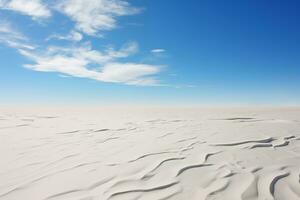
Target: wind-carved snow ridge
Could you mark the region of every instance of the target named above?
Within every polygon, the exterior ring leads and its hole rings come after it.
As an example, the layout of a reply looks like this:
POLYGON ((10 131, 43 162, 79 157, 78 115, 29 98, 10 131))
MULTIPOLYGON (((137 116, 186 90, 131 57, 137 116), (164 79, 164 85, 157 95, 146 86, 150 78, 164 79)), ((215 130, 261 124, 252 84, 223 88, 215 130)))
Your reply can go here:
POLYGON ((100 108, 22 109, 3 108, 0 117, 1 162, 0 167, 0 199, 7 200, 23 199, 40 200, 84 199, 122 200, 134 199, 139 200, 179 200, 188 199, 253 200, 257 199, 272 200, 300 199, 299 169, 300 165, 299 155, 300 151, 300 109, 275 109, 271 111, 260 108, 218 109, 213 110, 196 108, 183 110, 182 108, 137 108, 129 107, 125 109, 100 108))

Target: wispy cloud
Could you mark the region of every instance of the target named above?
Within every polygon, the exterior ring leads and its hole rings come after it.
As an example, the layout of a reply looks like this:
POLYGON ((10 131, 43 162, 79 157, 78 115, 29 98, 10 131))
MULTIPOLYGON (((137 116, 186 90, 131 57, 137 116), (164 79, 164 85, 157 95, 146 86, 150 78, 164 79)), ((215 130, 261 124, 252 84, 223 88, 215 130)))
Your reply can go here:
POLYGON ((0 0, 0 8, 3 9, 10 10, 21 13, 21 14, 30 16, 35 19, 40 18, 46 18, 51 16, 51 12, 44 3, 40 0, 0 0))
POLYGON ((73 48, 68 48, 52 47, 43 53, 21 49, 19 50, 22 55, 32 60, 35 63, 23 65, 27 68, 35 71, 52 72, 56 72, 75 77, 87 78, 105 82, 121 83, 129 85, 158 85, 158 80, 152 76, 159 73, 161 69, 160 66, 149 65, 138 63, 122 63, 118 62, 118 58, 130 56, 136 49, 137 43, 130 43, 118 50, 109 49, 103 52, 93 50, 92 47, 86 44, 84 46, 73 48))
POLYGON ((153 49, 152 48, 151 53, 163 53, 167 50, 163 49, 159 48, 161 49, 153 49))
POLYGON ((28 44, 28 39, 21 33, 13 28, 10 23, 9 23, 5 21, 0 21, 0 43, 1 43, 13 48, 20 49, 18 48, 25 49, 31 49, 31 50, 35 48, 34 45, 28 44))
POLYGON ((149 85, 153 86, 155 85, 159 85, 158 81, 155 77, 151 76, 157 74, 160 72, 161 68, 158 66, 144 64, 130 63, 120 63, 114 62, 116 63, 109 63, 105 64, 101 72, 100 76, 100 80, 110 82, 125 83, 131 85, 149 85))
MULTIPOLYGON (((100 50, 92 49, 92 41, 83 42, 87 34, 95 39, 99 39, 97 36, 101 35, 103 31, 111 30, 117 27, 117 21, 118 17, 140 13, 140 9, 132 6, 125 0, 54 0, 51 5, 46 3, 42 0, 0 0, 0 9, 6 9, 30 16, 34 19, 41 19, 49 17, 57 12, 61 12, 75 22, 75 27, 67 35, 59 34, 53 34, 47 37, 43 45, 36 46, 21 33, 13 29, 9 23, 0 23, 0 42, 13 48, 17 49, 20 54, 30 60, 31 64, 25 64, 24 67, 31 70, 45 72, 55 72, 65 76, 87 78, 99 81, 131 85, 156 86, 161 84, 157 77, 163 68, 159 65, 154 65, 143 63, 131 62, 129 57, 139 51, 137 42, 130 42, 117 49, 110 47, 100 50), (72 43, 65 44, 60 44, 60 46, 49 46, 50 40, 61 40, 72 41, 72 43)), ((165 50, 157 49, 152 51, 155 53, 163 52, 165 50)))
POLYGON ((82 34, 76 31, 72 30, 68 35, 64 35, 56 34, 51 35, 45 40, 50 40, 54 39, 59 40, 64 40, 73 41, 77 42, 82 40, 83 38, 82 34))
POLYGON ((71 18, 76 24, 76 29, 85 33, 89 35, 96 35, 99 31, 110 30, 114 29, 117 25, 117 21, 116 18, 122 16, 130 15, 138 13, 140 9, 131 6, 127 1, 119 0, 63 0, 57 5, 57 10, 63 13, 71 18))

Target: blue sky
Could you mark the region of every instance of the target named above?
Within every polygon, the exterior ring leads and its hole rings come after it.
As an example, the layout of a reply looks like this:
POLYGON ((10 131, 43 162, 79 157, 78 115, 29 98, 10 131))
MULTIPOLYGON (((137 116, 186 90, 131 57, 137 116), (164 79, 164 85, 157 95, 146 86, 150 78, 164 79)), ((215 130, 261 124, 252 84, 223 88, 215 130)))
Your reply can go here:
POLYGON ((133 104, 137 103, 148 104, 283 104, 292 105, 300 103, 299 87, 300 83, 300 5, 299 1, 260 0, 246 1, 235 0, 223 1, 199 0, 176 1, 166 0, 135 0, 129 1, 113 0, 56 0, 52 1, 40 0, 0 0, 0 103, 58 103, 133 104))

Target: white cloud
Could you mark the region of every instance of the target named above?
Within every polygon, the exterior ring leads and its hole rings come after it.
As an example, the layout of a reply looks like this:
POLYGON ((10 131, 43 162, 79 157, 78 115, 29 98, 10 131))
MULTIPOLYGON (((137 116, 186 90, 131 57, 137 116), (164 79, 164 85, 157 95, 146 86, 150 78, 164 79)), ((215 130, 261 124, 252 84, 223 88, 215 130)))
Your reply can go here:
POLYGON ((25 38, 25 36, 19 32, 18 32, 12 28, 11 24, 5 21, 0 21, 0 33, 3 35, 11 36, 13 38, 20 40, 24 40, 25 38))
POLYGON ((75 22, 75 28, 67 35, 59 35, 61 34, 50 35, 46 40, 46 44, 38 46, 32 45, 29 40, 24 35, 17 31, 8 23, 0 22, 0 42, 13 48, 17 49, 20 54, 32 61, 32 63, 23 65, 25 68, 36 71, 49 72, 56 72, 63 76, 87 78, 99 81, 125 84, 130 85, 161 85, 156 77, 161 72, 161 66, 141 63, 134 63, 124 59, 133 54, 138 52, 138 44, 134 42, 127 43, 117 50, 115 48, 109 47, 101 51, 93 49, 90 42, 82 42, 83 37, 83 33, 93 36, 98 36, 103 31, 113 29, 117 27, 117 18, 121 16, 131 15, 137 13, 141 10, 133 7, 125 0, 54 0, 51 6, 48 7, 42 0, 0 0, 0 9, 5 9, 15 11, 25 15, 29 15, 34 19, 46 18, 52 15, 50 9, 54 9, 64 14, 75 22), (61 46, 48 46, 48 42, 52 39, 74 41, 71 47, 61 46), (55 8, 52 6, 56 4, 55 8))
POLYGON ((80 32, 75 31, 71 31, 69 34, 64 36, 65 35, 57 35, 59 34, 50 35, 46 40, 56 39, 59 40, 64 40, 75 41, 77 42, 82 40, 83 38, 82 34, 78 33, 80 32))
POLYGON ((129 84, 134 85, 154 85, 158 84, 158 81, 154 78, 149 76, 156 74, 160 72, 160 68, 156 66, 143 64, 131 63, 109 63, 104 65, 103 69, 101 70, 101 74, 99 78, 104 81, 111 82, 116 82, 129 84))
POLYGON ((5 9, 10 10, 21 13, 22 14, 30 16, 35 19, 38 18, 46 18, 51 16, 51 12, 44 3, 40 0, 0 0, 0 9, 5 9))
POLYGON ((23 34, 15 30, 11 25, 11 24, 5 21, 0 21, 0 43, 4 44, 10 47, 18 49, 31 49, 31 50, 35 48, 33 45, 29 44, 28 45, 27 39, 23 34))
POLYGON ((162 53, 166 51, 165 49, 155 49, 151 50, 151 53, 162 53))
POLYGON ((160 67, 158 66, 136 63, 120 63, 117 59, 121 57, 127 57, 136 50, 138 44, 130 43, 116 51, 111 48, 103 53, 99 51, 94 50, 86 44, 85 47, 75 48, 64 48, 54 47, 50 48, 44 53, 40 53, 23 49, 19 50, 22 55, 32 60, 35 64, 28 64, 23 66, 27 68, 36 71, 51 72, 56 72, 75 77, 87 78, 105 82, 121 83, 131 85, 158 85, 158 82, 154 76, 160 72, 160 67))
POLYGON ((75 21, 77 30, 79 30, 89 35, 96 35, 99 31, 110 30, 117 26, 116 17, 123 16, 135 14, 139 12, 139 9, 132 7, 127 1, 119 0, 63 0, 57 5, 57 10, 63 13, 68 16, 74 21, 75 21))
POLYGON ((124 45, 123 46, 119 51, 116 51, 112 48, 107 49, 106 52, 109 56, 116 58, 121 58, 128 57, 130 55, 137 53, 138 49, 138 44, 135 42, 130 42, 124 45))

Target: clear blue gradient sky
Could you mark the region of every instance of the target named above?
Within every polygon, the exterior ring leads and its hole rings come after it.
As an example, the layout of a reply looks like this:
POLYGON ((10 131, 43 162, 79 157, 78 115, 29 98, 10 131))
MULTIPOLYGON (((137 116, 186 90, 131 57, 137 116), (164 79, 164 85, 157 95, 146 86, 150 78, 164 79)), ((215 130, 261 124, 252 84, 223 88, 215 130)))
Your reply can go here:
POLYGON ((114 0, 64 0, 58 1, 26 0, 0 0, 0 103, 22 103, 105 104, 110 103, 123 104, 242 104, 291 105, 300 104, 300 2, 296 0, 254 0, 250 1, 232 0, 225 1, 197 0, 178 1, 170 0, 136 0, 128 1, 114 0))

